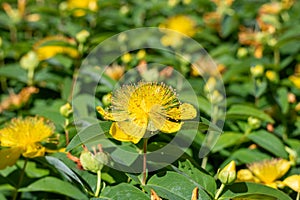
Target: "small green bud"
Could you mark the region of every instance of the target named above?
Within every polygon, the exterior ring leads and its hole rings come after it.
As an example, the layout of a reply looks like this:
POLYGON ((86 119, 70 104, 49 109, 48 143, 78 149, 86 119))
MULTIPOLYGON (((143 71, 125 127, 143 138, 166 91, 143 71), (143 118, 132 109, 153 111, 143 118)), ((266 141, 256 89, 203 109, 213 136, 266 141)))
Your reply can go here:
POLYGON ((30 51, 21 58, 20 63, 21 67, 27 70, 32 71, 38 66, 39 62, 38 56, 37 55, 34 51, 30 51))
POLYGON ((81 31, 76 34, 76 38, 79 43, 85 43, 87 39, 90 35, 90 34, 87 30, 83 30, 81 31))
POLYGON ((72 107, 70 103, 68 103, 64 104, 64 105, 60 107, 60 114, 65 117, 68 118, 72 112, 73 112, 72 107))
POLYGON ((247 48, 242 47, 238 49, 237 54, 238 58, 245 58, 243 57, 247 56, 248 52, 247 48))
POLYGON ((257 65, 255 66, 250 68, 250 71, 253 77, 258 77, 262 76, 264 71, 264 67, 261 65, 257 65))
POLYGON ((260 127, 261 125, 261 120, 260 120, 257 118, 253 117, 249 117, 248 119, 248 123, 251 127, 252 129, 256 129, 260 127))
POLYGON ((229 184, 233 183, 236 179, 237 175, 236 170, 236 165, 235 161, 232 161, 224 167, 218 174, 218 178, 222 183, 226 185, 229 184))
POLYGON ((112 94, 110 93, 107 94, 102 97, 102 101, 104 106, 109 106, 111 103, 112 98, 112 94))
POLYGON ((102 170, 103 166, 108 163, 108 156, 103 152, 97 152, 95 155, 90 152, 85 150, 85 151, 82 152, 80 156, 80 162, 84 170, 87 170, 95 173, 100 170, 102 170))

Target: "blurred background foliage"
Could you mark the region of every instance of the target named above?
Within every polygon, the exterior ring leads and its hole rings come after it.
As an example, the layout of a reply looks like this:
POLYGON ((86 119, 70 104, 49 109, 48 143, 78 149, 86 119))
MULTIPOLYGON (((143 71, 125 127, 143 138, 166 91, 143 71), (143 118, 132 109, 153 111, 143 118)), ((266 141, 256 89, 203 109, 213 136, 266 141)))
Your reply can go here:
MULTIPOLYGON (((242 182, 227 186, 218 199, 268 199, 291 199, 299 198, 300 188, 289 187, 289 180, 274 185, 269 184, 299 174, 300 134, 300 53, 300 2, 291 0, 247 0, 163 0, 136 1, 74 0, 63 1, 53 0, 10 0, 1 2, 0 13, 0 127, 5 129, 7 122, 16 117, 40 116, 52 121, 55 127, 55 141, 43 145, 52 150, 45 156, 29 159, 25 170, 22 170, 25 158, 21 157, 16 164, 0 170, 0 199, 18 198, 23 199, 86 199, 94 197, 100 199, 160 199, 156 195, 164 199, 198 199, 216 199, 216 192, 222 183, 217 178, 217 171, 234 159, 238 170, 249 168, 252 174, 258 177, 270 176, 268 169, 278 175, 270 182, 261 180, 242 182), (166 76, 175 69, 185 76, 197 93, 202 125, 192 145, 180 159, 171 165, 156 172, 149 173, 147 185, 142 185, 140 175, 120 172, 106 167, 102 169, 102 189, 98 192, 97 175, 91 171, 78 168, 78 158, 83 150, 75 135, 77 134, 71 113, 72 90, 82 61, 99 43, 120 32, 140 27, 156 27, 173 29, 189 36, 202 45, 216 63, 218 71, 222 76, 226 92, 227 112, 223 133, 208 156, 202 160, 197 157, 209 123, 208 119, 212 116, 211 104, 225 97, 217 93, 209 94, 205 88, 218 91, 214 75, 205 82, 202 77, 203 73, 194 68, 192 64, 179 59, 170 54, 145 50, 130 52, 121 57, 106 70, 103 81, 99 84, 96 95, 99 101, 91 104, 106 106, 109 104, 109 92, 125 72, 137 66, 147 71, 147 63, 155 62, 169 65, 162 71, 150 71, 144 77, 154 76, 158 74, 166 76), (260 168, 261 175, 256 174, 250 164, 273 158, 282 159, 291 163, 284 174, 277 168, 260 168), (72 153, 67 154, 65 150, 66 146, 72 153), (256 184, 258 182, 272 187, 256 184), (193 192, 194 187, 200 191, 193 192)), ((159 136, 149 146, 155 150, 172 139, 172 136, 159 136)), ((178 45, 181 39, 170 35, 160 41, 167 46, 178 45)), ((129 148, 138 149, 132 144, 121 144, 129 148)), ((267 167, 277 165, 271 162, 267 167)), ((83 130, 84 134, 91 130, 83 130)), ((2 145, 1 150, 7 149, 2 145)), ((88 97, 81 98, 88 101, 88 97)))

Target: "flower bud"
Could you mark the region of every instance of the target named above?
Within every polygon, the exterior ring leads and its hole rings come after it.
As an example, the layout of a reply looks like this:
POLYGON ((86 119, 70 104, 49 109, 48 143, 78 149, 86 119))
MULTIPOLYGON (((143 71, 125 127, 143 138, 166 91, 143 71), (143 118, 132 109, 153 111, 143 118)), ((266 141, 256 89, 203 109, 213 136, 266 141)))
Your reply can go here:
POLYGON ((103 152, 97 152, 95 155, 90 152, 91 151, 83 151, 80 156, 80 162, 84 170, 87 170, 95 173, 103 168, 104 165, 108 163, 108 159, 107 155, 103 152))
POLYGON ((146 55, 146 51, 143 49, 139 50, 137 53, 137 57, 139 60, 144 59, 146 55))
POLYGON ((260 120, 257 118, 253 117, 249 117, 248 119, 248 123, 252 129, 256 129, 260 127, 261 125, 261 120, 260 120))
POLYGON ((279 80, 279 78, 276 72, 274 71, 269 70, 266 72, 266 76, 269 81, 277 83, 279 80))
POLYGON ((235 161, 232 161, 224 167, 218 174, 218 178, 222 183, 228 185, 226 184, 230 184, 233 183, 236 179, 237 175, 236 170, 236 165, 235 161))
POLYGON ((132 59, 132 57, 130 53, 128 53, 124 54, 121 58, 121 60, 125 63, 129 63, 132 59))
POLYGON ((285 149, 288 153, 289 155, 289 160, 291 164, 291 165, 295 166, 296 164, 297 156, 297 152, 294 150, 286 146, 285 149))
POLYGON ((71 103, 68 103, 64 104, 64 105, 60 107, 60 114, 65 117, 68 118, 73 111, 72 108, 73 107, 69 104, 71 103))
POLYGON ((111 103, 112 98, 112 94, 110 93, 107 94, 102 97, 102 101, 104 106, 109 106, 111 103))
POLYGON ((238 49, 237 53, 237 57, 240 58, 245 58, 243 57, 247 56, 248 52, 247 48, 242 47, 238 49))
POLYGON ((27 70, 33 70, 38 66, 39 62, 38 56, 37 55, 34 51, 30 51, 21 58, 20 63, 21 67, 27 70))
POLYGON ((87 30, 83 30, 81 31, 76 34, 76 38, 79 43, 85 43, 87 39, 90 35, 90 34, 87 30))
POLYGON ((261 77, 259 76, 263 75, 264 67, 261 65, 257 65, 255 66, 250 68, 250 71, 253 77, 261 77))

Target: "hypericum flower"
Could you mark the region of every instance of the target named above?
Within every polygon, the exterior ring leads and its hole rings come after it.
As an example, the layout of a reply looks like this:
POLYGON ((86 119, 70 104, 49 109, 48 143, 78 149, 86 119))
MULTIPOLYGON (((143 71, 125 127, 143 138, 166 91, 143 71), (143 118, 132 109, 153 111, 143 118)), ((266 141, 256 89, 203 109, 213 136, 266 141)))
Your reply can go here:
POLYGON ((43 39, 34 44, 33 48, 36 53, 37 54, 40 61, 48 59, 58 54, 65 54, 71 57, 72 58, 77 58, 79 55, 79 53, 75 46, 76 43, 74 39, 69 38, 61 36, 51 36, 43 39))
POLYGON ((94 12, 98 10, 97 0, 68 0, 67 5, 67 6, 69 10, 73 10, 73 15, 76 17, 80 17, 86 15, 86 11, 89 10, 94 12))
POLYGON ((6 125, 3 129, 0 130, 0 144, 2 148, 0 152, 1 161, 0 164, 0 169, 13 165, 17 161, 21 154, 25 157, 32 158, 42 156, 45 154, 46 148, 41 145, 41 142, 48 138, 53 134, 54 128, 52 124, 44 120, 44 118, 32 117, 28 117, 23 119, 21 118, 16 118, 12 119, 10 123, 6 125), (8 148, 3 148, 4 147, 10 147, 8 148))
POLYGON ((248 166, 249 171, 247 171, 247 176, 245 176, 245 171, 242 173, 244 174, 238 173, 238 181, 249 181, 249 180, 265 184, 266 185, 275 188, 277 188, 277 183, 276 185, 277 180, 281 178, 284 174, 285 175, 290 168, 291 164, 290 161, 284 159, 278 158, 280 159, 263 160, 265 161, 256 162, 249 165, 248 166), (252 178, 250 174, 250 170, 253 176, 252 178))
MULTIPOLYGON (((159 28, 162 28, 171 29, 175 31, 179 32, 188 36, 191 37, 195 35, 197 30, 196 26, 196 22, 191 18, 187 16, 183 15, 179 15, 171 17, 167 20, 167 21, 159 25, 159 28)), ((175 46, 181 42, 182 36, 179 34, 175 32, 171 32, 167 31, 165 36, 162 37, 161 41, 163 45, 168 46, 175 46)))
POLYGON ((125 85, 113 92, 111 106, 108 112, 99 106, 97 108, 98 112, 107 120, 115 121, 112 125, 109 132, 114 139, 121 141, 130 141, 137 144, 144 135, 145 135, 146 131, 153 132, 158 130, 165 133, 173 133, 179 131, 183 123, 181 120, 191 119, 195 118, 197 113, 195 108, 190 104, 180 102, 172 88, 162 83, 150 82, 140 82, 136 85, 125 85))
POLYGON ((292 189, 297 192, 300 193, 300 175, 294 175, 287 177, 283 182, 284 184, 292 189))

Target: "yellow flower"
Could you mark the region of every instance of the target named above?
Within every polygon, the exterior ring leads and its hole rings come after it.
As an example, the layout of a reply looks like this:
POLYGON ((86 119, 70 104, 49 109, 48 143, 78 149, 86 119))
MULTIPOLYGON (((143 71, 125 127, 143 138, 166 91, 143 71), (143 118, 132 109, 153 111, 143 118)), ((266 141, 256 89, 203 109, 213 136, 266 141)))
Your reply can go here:
POLYGON ((43 39, 34 44, 33 48, 38 57, 40 61, 48 59, 57 55, 58 54, 65 54, 71 57, 71 58, 75 58, 79 57, 79 53, 77 49, 76 49, 74 45, 75 43, 76 45, 75 40, 65 37, 61 36, 51 36, 43 39))
POLYGON ((125 85, 113 92, 112 97, 111 107, 109 111, 104 110, 102 107, 98 106, 97 110, 105 119, 115 121, 112 125, 109 132, 115 140, 124 141, 130 141, 137 144, 144 135, 145 135, 146 131, 152 132, 160 130, 161 132, 168 133, 173 133, 179 131, 183 123, 181 120, 191 119, 195 118, 197 113, 195 108, 191 104, 185 103, 182 104, 178 99, 175 93, 171 87, 169 87, 162 83, 161 84, 153 82, 140 82, 136 85, 125 85))
POLYGON ((288 177, 282 182, 286 185, 295 191, 299 193, 300 193, 300 175, 293 175, 288 177))
MULTIPOLYGON (((171 29, 178 32, 186 35, 190 37, 194 36, 195 35, 197 30, 196 27, 196 23, 194 20, 187 16, 183 15, 178 15, 170 18, 164 23, 159 25, 159 28, 162 28, 171 29)), ((172 32, 166 32, 166 35, 162 37, 161 41, 163 45, 167 46, 172 45, 170 46, 175 46, 181 42, 179 41, 183 38, 182 37, 180 34, 172 32)))
POLYGON ((80 17, 86 15, 86 10, 94 11, 94 12, 98 10, 97 0, 68 0, 67 5, 67 6, 69 10, 73 10, 73 15, 76 17, 80 17))
POLYGON ((44 118, 32 117, 28 117, 23 119, 19 118, 12 119, 10 123, 7 126, 0 130, 0 144, 2 148, 0 152, 1 161, 0 164, 0 169, 4 169, 5 167, 13 165, 17 161, 21 154, 25 157, 31 158, 45 155, 46 148, 42 146, 40 142, 46 139, 53 134, 54 129, 52 125, 45 122, 44 118), (10 147, 8 148, 3 148, 4 147, 10 147))
POLYGON ((290 75, 288 79, 296 86, 296 87, 300 89, 300 76, 298 75, 291 75, 291 77, 290 75))
POLYGON ((291 165, 290 162, 284 159, 278 158, 280 159, 263 160, 265 161, 256 162, 249 165, 248 164, 249 171, 244 172, 246 171, 240 172, 238 174, 238 180, 241 181, 249 181, 249 180, 262 183, 271 187, 277 188, 277 186, 276 181, 286 174, 288 170, 289 170, 291 165), (252 173, 253 177, 251 176, 250 172, 252 173))

